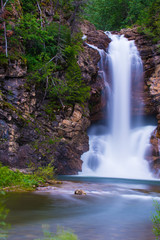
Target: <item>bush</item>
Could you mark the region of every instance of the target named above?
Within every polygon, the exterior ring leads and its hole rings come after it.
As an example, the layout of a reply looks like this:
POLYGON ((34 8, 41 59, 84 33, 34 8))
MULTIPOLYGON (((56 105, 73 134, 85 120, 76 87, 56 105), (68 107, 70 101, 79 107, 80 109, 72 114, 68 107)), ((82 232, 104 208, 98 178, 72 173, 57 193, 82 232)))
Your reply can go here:
POLYGON ((61 228, 58 228, 57 233, 53 233, 49 231, 49 227, 48 225, 44 225, 42 226, 43 228, 44 237, 40 239, 34 239, 37 240, 78 240, 77 236, 70 231, 66 231, 61 228))
POLYGON ((87 6, 86 11, 86 18, 94 24, 99 29, 107 31, 119 30, 123 28, 130 27, 137 24, 141 26, 141 30, 147 35, 156 41, 159 41, 160 31, 160 0, 129 0, 131 1, 125 0, 112 0, 108 1, 100 0, 89 0, 88 8, 87 6))
POLYGON ((15 171, 10 170, 7 166, 2 166, 0 163, 0 177, 1 175, 0 182, 0 187, 2 188, 6 187, 15 186, 26 188, 32 188, 34 186, 38 186, 38 183, 42 181, 42 182, 45 181, 41 178, 38 178, 33 175, 29 174, 24 174, 17 170, 15 171))
POLYGON ((157 240, 159 240, 160 238, 160 204, 156 201, 155 200, 154 205, 156 213, 154 214, 153 215, 152 221, 153 223, 153 232, 156 237, 157 240))
POLYGON ((139 17, 139 19, 137 23, 141 26, 141 31, 147 35, 149 37, 153 39, 155 43, 158 41, 159 41, 160 31, 160 0, 154 0, 153 2, 152 0, 149 6, 149 7, 144 8, 144 9, 141 13, 139 17))
POLYGON ((37 86, 43 89, 52 102, 56 102, 55 106, 60 102, 66 105, 71 104, 73 105, 76 101, 83 104, 89 97, 90 88, 83 83, 80 68, 77 62, 77 56, 82 49, 82 34, 71 34, 69 27, 56 22, 48 23, 46 22, 42 28, 41 24, 41 20, 37 20, 37 16, 30 13, 26 13, 21 21, 17 26, 16 30, 16 34, 22 37, 26 56, 29 74, 28 79, 32 82, 36 82, 37 86))
POLYGON ((52 166, 52 162, 50 163, 46 166, 44 167, 42 166, 37 168, 34 172, 34 176, 38 177, 36 178, 41 178, 45 180, 46 181, 50 180, 54 178, 54 166, 52 166))
POLYGON ((6 207, 5 204, 5 193, 2 191, 0 191, 0 239, 3 240, 7 239, 8 234, 8 230, 9 226, 5 221, 9 211, 6 207))
POLYGON ((16 187, 22 189, 20 188, 27 190, 32 190, 40 184, 45 183, 47 180, 52 179, 53 179, 54 173, 54 167, 50 164, 45 167, 41 167, 37 168, 33 174, 26 174, 22 173, 18 170, 14 171, 10 170, 7 166, 2 166, 0 163, 0 177, 1 175, 0 182, 0 187, 1 189, 7 187, 16 187))

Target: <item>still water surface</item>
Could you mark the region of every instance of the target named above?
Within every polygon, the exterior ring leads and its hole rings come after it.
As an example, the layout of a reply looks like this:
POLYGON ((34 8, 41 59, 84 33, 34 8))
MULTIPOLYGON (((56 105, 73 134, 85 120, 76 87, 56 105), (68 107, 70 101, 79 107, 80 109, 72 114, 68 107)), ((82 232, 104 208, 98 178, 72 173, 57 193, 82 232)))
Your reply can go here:
POLYGON ((7 206, 10 210, 10 212, 7 220, 12 226, 9 235, 9 240, 31 240, 42 236, 42 224, 49 224, 52 231, 56 231, 57 226, 62 226, 66 229, 72 229, 78 236, 80 240, 150 240, 155 239, 152 233, 152 223, 151 219, 154 212, 154 200, 160 201, 160 181, 152 181, 134 180, 82 177, 64 177, 64 184, 56 187, 51 187, 32 193, 8 193, 7 206), (84 196, 78 196, 73 194, 76 189, 82 189, 88 194, 84 196))

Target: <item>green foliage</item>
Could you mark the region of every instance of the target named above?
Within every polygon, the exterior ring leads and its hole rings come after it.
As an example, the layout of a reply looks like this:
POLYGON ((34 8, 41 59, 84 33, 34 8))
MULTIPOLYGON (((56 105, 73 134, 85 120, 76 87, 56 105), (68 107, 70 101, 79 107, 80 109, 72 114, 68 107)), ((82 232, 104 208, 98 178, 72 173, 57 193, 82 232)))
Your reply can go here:
POLYGON ((150 37, 154 39, 154 43, 155 42, 159 41, 160 37, 160 0, 156 0, 151 2, 148 8, 147 7, 142 11, 140 16, 139 17, 138 24, 142 27, 139 29, 150 37))
POLYGON ((66 15, 64 16, 69 18, 73 13, 77 16, 75 17, 81 17, 84 9, 86 6, 87 1, 85 0, 71 0, 65 1, 67 0, 61 0, 60 3, 60 8, 63 9, 63 13, 66 15), (79 11, 76 11, 77 10, 79 11))
POLYGON ((41 68, 42 63, 46 61, 51 59, 57 52, 56 40, 58 32, 58 27, 57 23, 53 23, 49 26, 45 27, 47 28, 42 29, 41 24, 41 20, 37 20, 37 16, 30 14, 32 13, 28 13, 23 16, 23 18, 18 26, 17 24, 16 30, 15 28, 16 32, 17 35, 22 37, 26 55, 28 62, 28 66, 30 71, 33 71, 37 69, 41 68))
POLYGON ((54 167, 52 162, 50 163, 46 166, 44 167, 42 166, 37 168, 34 172, 34 176, 36 176, 36 178, 40 178, 41 180, 41 178, 46 181, 49 180, 53 179, 54 177, 54 167))
POLYGON ((160 238, 160 206, 158 202, 156 201, 155 200, 154 205, 156 213, 154 214, 152 219, 153 225, 153 232, 156 237, 157 240, 159 240, 160 238))
POLYGON ((108 1, 102 0, 92 0, 94 1, 90 1, 87 8, 86 9, 86 13, 88 20, 95 24, 95 26, 99 29, 110 31, 111 30, 118 30, 124 25, 123 23, 127 16, 128 10, 128 5, 129 1, 127 0, 112 0, 108 1))
POLYGON ((71 62, 70 60, 69 66, 68 66, 66 74, 67 84, 68 90, 67 88, 67 93, 65 93, 66 97, 66 100, 71 103, 77 102, 82 103, 87 99, 88 99, 90 95, 89 93, 90 89, 91 88, 82 83, 81 71, 79 65, 78 65, 76 60, 74 58, 71 62))
POLYGON ((39 178, 33 175, 28 174, 24 174, 19 171, 18 170, 14 172, 15 171, 10 170, 7 166, 4 166, 0 165, 0 177, 1 175, 0 182, 0 188, 8 187, 12 186, 16 186, 24 188, 29 189, 33 187, 38 186, 38 183, 42 181, 43 182, 44 182, 43 178, 39 178))
POLYGON ((7 187, 14 187, 21 188, 27 190, 31 190, 33 189, 40 184, 45 182, 50 179, 53 179, 54 175, 54 168, 52 165, 52 163, 51 163, 44 167, 40 167, 35 170, 33 174, 24 174, 17 170, 15 171, 10 170, 7 166, 2 166, 0 163, 0 177, 1 175, 0 182, 0 187, 1 189, 7 187))
POLYGON ((22 8, 24 12, 32 12, 32 13, 36 11, 36 7, 37 1, 35 0, 20 0, 22 4, 22 8))
POLYGON ((8 59, 5 55, 4 53, 0 53, 0 63, 3 67, 3 65, 7 65, 8 63, 8 59))
POLYGON ((61 228, 58 228, 57 233, 53 233, 49 231, 49 227, 50 226, 46 225, 41 226, 43 227, 43 231, 44 237, 39 239, 34 239, 37 240, 78 240, 77 236, 70 231, 66 231, 61 228))
POLYGON ((5 222, 7 221, 5 221, 9 211, 6 207, 5 204, 5 193, 2 191, 0 191, 0 239, 2 240, 6 240, 8 235, 8 233, 7 235, 8 231, 9 225, 5 222))
POLYGON ((80 36, 75 35, 71 40, 70 44, 66 46, 63 52, 66 63, 65 72, 66 72, 65 76, 65 80, 63 81, 60 79, 55 77, 51 80, 54 81, 54 87, 50 86, 50 97, 52 96, 56 96, 56 97, 61 99, 65 104, 73 104, 76 102, 83 103, 89 98, 89 94, 90 88, 84 84, 82 80, 81 71, 79 65, 78 65, 76 57, 81 49, 81 41, 76 39, 79 38, 79 40, 81 36, 80 36))
MULTIPOLYGON (((86 0, 73 0, 65 1, 51 0, 53 4, 53 22, 48 22, 43 12, 43 8, 52 3, 47 0, 43 1, 31 0, 20 0, 20 4, 16 3, 16 9, 19 15, 17 22, 17 17, 13 20, 8 17, 6 26, 12 36, 8 40, 8 45, 9 59, 5 57, 4 53, 0 55, 0 63, 7 65, 9 61, 21 59, 22 64, 27 65, 28 69, 28 79, 30 84, 36 83, 37 88, 41 88, 44 93, 44 99, 47 98, 51 101, 52 108, 47 108, 46 111, 53 119, 53 108, 61 106, 73 104, 76 102, 83 104, 89 96, 89 88, 82 82, 81 71, 77 63, 77 55, 78 55, 82 45, 82 35, 80 34, 75 35, 73 30, 77 19, 79 19, 83 11, 86 0), (62 18, 68 19, 68 25, 62 24, 62 18), (14 21, 14 27, 10 22, 14 21), (17 10, 18 7, 22 9, 17 10)), ((13 10, 12 5, 8 4, 8 10, 12 14, 13 10)))
POLYGON ((153 38, 156 38, 155 41, 159 41, 160 29, 160 0, 129 0, 131 1, 125 0, 112 0, 108 1, 102 0, 94 0, 89 2, 88 6, 86 9, 86 17, 99 29, 110 31, 117 30, 121 30, 119 29, 137 24, 141 26, 144 33, 153 38))
MULTIPOLYGON (((51 100, 52 98, 52 103, 56 103, 53 107, 60 102, 66 104, 73 104, 76 102, 83 103, 89 96, 89 88, 82 82, 81 71, 77 63, 76 57, 81 49, 82 41, 81 39, 82 35, 78 34, 71 37, 71 33, 68 27, 55 22, 46 25, 42 28, 40 19, 39 21, 35 16, 27 12, 24 16, 19 25, 17 25, 16 31, 17 35, 20 35, 23 39, 23 44, 25 48, 26 57, 28 65, 28 69, 30 73, 29 76, 30 81, 38 82, 36 83, 45 90, 47 86, 46 92, 51 100), (61 72, 66 72, 66 78, 62 80, 61 77, 61 72)), ((47 108, 46 111, 51 115, 52 109, 47 108)))

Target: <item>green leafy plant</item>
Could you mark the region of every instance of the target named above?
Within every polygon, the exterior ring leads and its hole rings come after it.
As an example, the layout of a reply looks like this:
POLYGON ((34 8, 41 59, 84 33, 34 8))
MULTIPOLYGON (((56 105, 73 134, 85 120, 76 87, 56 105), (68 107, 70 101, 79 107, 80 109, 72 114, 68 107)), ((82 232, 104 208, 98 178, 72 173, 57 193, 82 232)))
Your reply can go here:
POLYGON ((41 180, 42 182, 45 180, 38 178, 37 179, 34 175, 28 174, 24 174, 17 170, 15 171, 10 170, 7 166, 4 166, 0 165, 0 177, 1 175, 0 182, 0 187, 2 188, 7 187, 11 187, 16 186, 20 188, 32 189, 33 187, 38 186, 38 184, 41 180))
POLYGON ((156 201, 154 201, 155 213, 155 215, 154 213, 152 218, 153 226, 153 232, 156 237, 157 240, 159 240, 160 238, 160 204, 156 201))
POLYGON ((145 33, 148 36, 152 38, 155 42, 159 40, 160 30, 160 0, 129 0, 131 1, 125 0, 112 0, 108 1, 100 0, 93 0, 88 2, 88 5, 85 11, 86 15, 85 17, 95 25, 99 29, 108 31, 119 30, 123 28, 130 27, 138 24, 141 28, 141 32, 145 33))
MULTIPOLYGON (((50 106, 54 104, 53 109, 57 104, 63 107, 66 104, 74 104, 75 102, 84 103, 89 96, 90 88, 85 85, 82 80, 81 71, 78 65, 77 60, 77 56, 82 49, 82 34, 71 34, 70 29, 66 26, 56 22, 53 22, 49 24, 43 24, 43 29, 41 24, 41 20, 37 20, 36 15, 31 15, 31 13, 26 13, 21 21, 17 26, 16 31, 17 35, 20 35, 23 39, 23 44, 25 48, 25 52, 28 66, 29 74, 28 79, 37 83, 37 86, 44 90, 44 97, 48 96, 53 104, 49 104, 50 106), (62 75, 65 76, 65 78, 62 78, 62 75)), ((45 110, 51 115, 52 109, 48 108, 45 110)))
MULTIPOLYGON (((76 101, 82 104, 89 98, 90 88, 83 82, 80 69, 77 62, 77 57, 82 48, 82 34, 75 34, 75 24, 81 16, 86 3, 86 0, 78 0, 61 1, 51 0, 53 1, 20 0, 20 4, 16 3, 16 10, 19 6, 20 17, 18 19, 13 19, 15 27, 11 24, 12 20, 8 15, 7 23, 7 27, 10 32, 11 36, 9 39, 9 57, 6 59, 4 52, 0 57, 0 62, 7 65, 9 62, 21 59, 21 63, 25 65, 27 64, 28 70, 28 85, 35 83, 37 88, 41 89, 44 95, 43 100, 47 98, 48 102, 47 101, 48 106, 53 106, 47 108, 46 112, 52 120, 54 116, 52 113, 54 108, 64 108, 65 105, 74 105, 76 101), (44 8, 49 4, 53 4, 53 21, 49 23, 43 12, 44 8)), ((10 4, 8 10, 12 16, 13 11, 12 4, 10 4)))
POLYGON ((160 31, 160 0, 153 0, 155 1, 151 1, 149 6, 144 8, 141 13, 137 22, 141 27, 140 26, 140 31, 144 33, 149 37, 152 38, 155 43, 159 41, 160 31))
POLYGON ((6 223, 6 218, 8 214, 9 210, 6 208, 5 203, 5 192, 1 191, 0 192, 0 239, 2 240, 6 240, 8 236, 8 230, 10 226, 8 226, 10 225, 6 223))
POLYGON ((30 12, 34 13, 36 10, 36 6, 35 8, 36 4, 36 0, 20 0, 22 5, 22 8, 24 12, 30 12))
POLYGON ((36 176, 36 178, 41 178, 46 181, 53 179, 54 179, 54 167, 52 162, 50 162, 47 166, 43 167, 45 166, 38 167, 35 171, 34 169, 34 176, 36 176))
POLYGON ((36 240, 78 240, 77 236, 70 231, 66 231, 61 228, 58 228, 57 233, 50 232, 49 230, 49 226, 47 225, 43 225, 42 228, 43 228, 43 232, 44 236, 43 238, 35 239, 36 240))
POLYGON ((0 182, 0 188, 3 189, 7 187, 8 187, 11 189, 17 189, 32 190, 40 184, 45 183, 47 180, 55 178, 54 177, 54 167, 52 166, 52 162, 44 167, 39 167, 31 173, 29 174, 25 174, 19 171, 20 170, 13 171, 8 168, 10 167, 0 165, 0 177, 1 175, 0 182))

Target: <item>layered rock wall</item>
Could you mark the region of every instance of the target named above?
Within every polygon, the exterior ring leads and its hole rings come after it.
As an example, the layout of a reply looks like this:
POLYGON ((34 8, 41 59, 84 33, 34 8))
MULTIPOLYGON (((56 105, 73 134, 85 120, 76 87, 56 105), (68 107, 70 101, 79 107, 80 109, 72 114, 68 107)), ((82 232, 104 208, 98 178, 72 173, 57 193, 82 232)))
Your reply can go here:
POLYGON ((54 164, 58 174, 74 174, 81 170, 81 162, 80 157, 83 152, 88 150, 88 137, 86 131, 90 124, 88 106, 82 107, 77 104, 72 108, 66 108, 64 111, 54 112, 55 118, 52 122, 44 111, 45 103, 38 96, 35 86, 29 86, 26 77, 26 66, 19 65, 14 68, 10 68, 5 71, 2 65, 0 71, 4 73, 0 77, 0 90, 1 88, 0 97, 0 160, 3 164, 12 166, 13 167, 17 167, 24 168, 34 164, 36 165, 40 164, 45 165, 54 159, 54 164))

